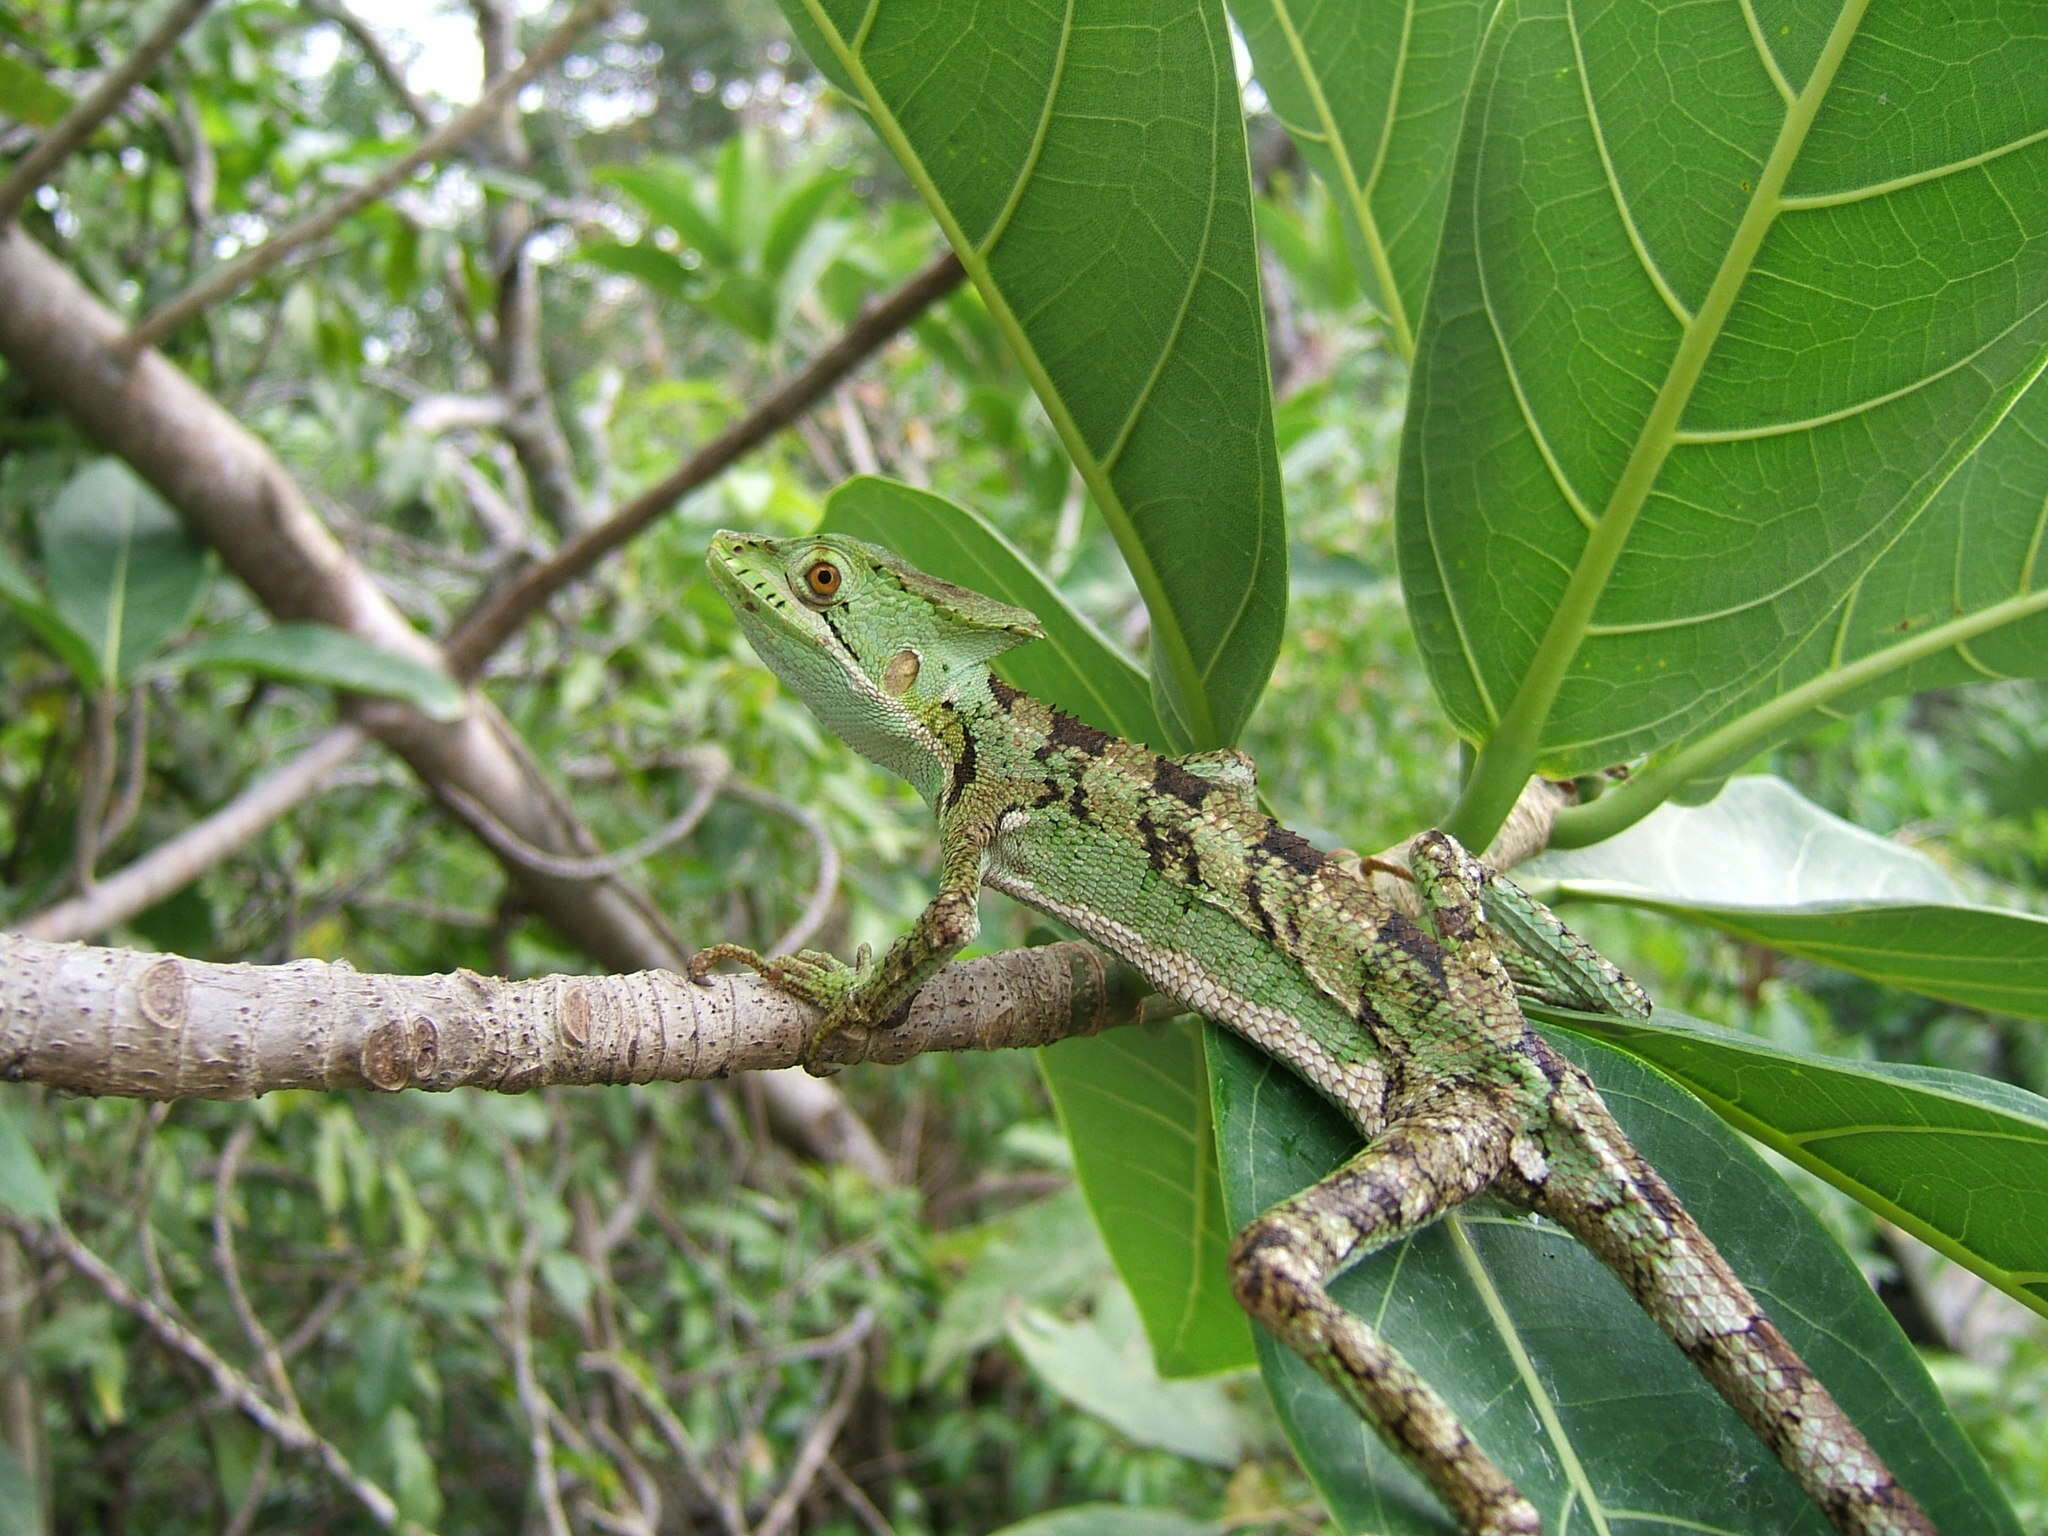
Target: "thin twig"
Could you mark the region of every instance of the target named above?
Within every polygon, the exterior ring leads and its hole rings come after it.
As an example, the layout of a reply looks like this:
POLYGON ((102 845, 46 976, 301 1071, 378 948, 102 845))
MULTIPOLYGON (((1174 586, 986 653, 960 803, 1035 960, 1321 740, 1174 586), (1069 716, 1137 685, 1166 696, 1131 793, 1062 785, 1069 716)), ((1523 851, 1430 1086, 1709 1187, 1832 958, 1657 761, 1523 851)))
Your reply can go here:
MULTIPOLYGON (((674 1373, 664 1380, 665 1391, 680 1392, 698 1388, 734 1374, 744 1372, 764 1372, 793 1362, 834 1358, 857 1346, 872 1327, 875 1320, 864 1307, 846 1324, 828 1334, 814 1338, 755 1350, 720 1361, 674 1373)), ((581 1363, 597 1365, 601 1361, 587 1356, 581 1363)))
POLYGON ((148 689, 138 682, 130 688, 127 712, 127 740, 119 789, 98 833, 98 846, 110 849, 131 826, 140 810, 148 761, 148 689))
POLYGON ((504 1154, 505 1174, 513 1197, 515 1219, 525 1230, 508 1288, 506 1329, 511 1350, 516 1392, 528 1426, 528 1446, 533 1465, 533 1487, 551 1536, 571 1536, 556 1473, 549 1415, 551 1405, 541 1387, 533 1360, 531 1324, 533 1277, 542 1239, 542 1229, 528 1209, 523 1170, 516 1154, 508 1148, 504 1154))
POLYGON ((30 194, 118 108, 135 85, 150 74, 212 0, 179 0, 123 63, 107 74, 17 165, 0 188, 0 227, 12 221, 30 194))
POLYGON ((846 1421, 863 1381, 862 1361, 857 1347, 874 1325, 874 1313, 863 1307, 853 1321, 861 1325, 840 1361, 840 1377, 830 1401, 806 1435, 784 1486, 756 1528, 756 1536, 780 1536, 794 1519, 802 1499, 808 1494, 846 1421))
POLYGON ((350 37, 380 80, 406 113, 423 132, 432 128, 433 117, 423 100, 412 91, 401 70, 376 36, 341 0, 303 0, 305 7, 317 16, 336 25, 350 37))
POLYGON ((882 302, 856 319, 836 342, 770 394, 759 407, 710 442, 668 476, 620 508, 613 516, 565 541, 550 558, 528 569, 487 598, 458 624, 443 647, 447 663, 457 676, 466 679, 529 617, 562 588, 626 542, 686 496, 812 406, 834 384, 961 282, 964 272, 949 250, 882 302))
POLYGON ((801 805, 739 779, 726 783, 723 793, 742 799, 794 821, 808 834, 818 852, 819 866, 810 897, 800 915, 769 949, 772 954, 789 954, 806 946, 824 923, 836 896, 842 872, 842 860, 829 829, 822 819, 801 805))
POLYGON ((872 1536, 897 1536, 894 1527, 855 1480, 845 1471, 836 1458, 828 1455, 823 1463, 822 1474, 872 1536))
POLYGON ((289 225, 269 240, 215 270, 156 310, 124 337, 122 348, 130 358, 160 341, 187 320, 235 292, 279 262, 295 249, 325 236, 351 216, 388 195, 420 167, 478 132, 519 90, 566 55, 587 28, 612 12, 619 0, 582 0, 575 10, 514 69, 492 85, 476 102, 421 139, 413 150, 391 162, 359 188, 289 225))
POLYGON ((100 830, 104 823, 115 771, 114 760, 117 749, 115 696, 110 685, 91 690, 85 701, 86 720, 80 794, 75 814, 73 861, 73 881, 82 897, 93 891, 100 844, 100 830))
POLYGON ((592 880, 613 877, 623 869, 674 844, 695 829, 721 790, 728 790, 729 761, 714 747, 695 754, 696 793, 676 817, 652 834, 624 848, 597 856, 576 858, 549 853, 520 837, 471 797, 447 785, 441 789, 470 822, 474 830, 497 851, 537 871, 557 878, 592 880))
POLYGON ((305 1416, 276 1341, 258 1317, 244 1286, 234 1244, 232 1208, 240 1163, 255 1132, 255 1121, 245 1118, 226 1142, 216 1168, 214 1187, 213 1233, 216 1267, 225 1286, 231 1308, 262 1365, 272 1390, 286 1411, 301 1420, 305 1416))
POLYGON ((344 724, 325 733, 296 758, 254 783, 226 804, 117 873, 99 880, 93 889, 31 915, 13 926, 27 937, 56 941, 87 939, 175 892, 233 849, 242 845, 315 790, 366 742, 366 735, 356 727, 344 724))
POLYGON ((667 1444, 679 1468, 703 1500, 714 1511, 725 1536, 745 1536, 745 1522, 734 1493, 714 1481, 682 1422, 657 1391, 623 1360, 606 1355, 585 1355, 578 1360, 584 1368, 599 1371, 624 1386, 667 1444))
POLYGON ((13 1229, 29 1247, 47 1256, 61 1259, 100 1290, 114 1306, 138 1319, 163 1345, 198 1367, 210 1380, 218 1394, 284 1449, 313 1457, 383 1528, 395 1528, 398 1522, 397 1506, 389 1493, 354 1469, 339 1450, 301 1419, 272 1405, 246 1376, 219 1356, 209 1345, 156 1302, 136 1291, 123 1277, 65 1227, 41 1225, 0 1210, 0 1221, 13 1229))

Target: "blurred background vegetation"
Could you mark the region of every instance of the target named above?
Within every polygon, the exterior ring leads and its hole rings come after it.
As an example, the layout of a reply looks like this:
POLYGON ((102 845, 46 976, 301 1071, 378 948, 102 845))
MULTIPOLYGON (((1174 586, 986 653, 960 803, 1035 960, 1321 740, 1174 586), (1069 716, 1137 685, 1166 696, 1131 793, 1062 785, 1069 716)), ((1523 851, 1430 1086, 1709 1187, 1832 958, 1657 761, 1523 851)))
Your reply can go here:
MULTIPOLYGON (((253 1374, 260 1318, 308 1420, 419 1521, 448 1531, 536 1529, 533 1447, 546 1439, 575 1530, 982 1532, 1090 1500, 1159 1510, 1153 1530, 1316 1531, 1323 1519, 1251 1382, 1161 1384, 1069 1178, 1059 1129, 1027 1057, 930 1058, 838 1079, 901 1175, 894 1188, 780 1150, 749 1084, 379 1099, 282 1093, 248 1106, 63 1101, 17 1092, 1 1108, 55 1173, 73 1230, 253 1374)), ((770 4, 733 1, 624 10, 525 97, 528 164, 452 157, 167 343, 168 352, 284 458, 348 548, 422 630, 439 634, 494 575, 559 535, 502 434, 449 404, 485 391, 479 343, 494 284, 488 217, 510 199, 536 209, 546 379, 594 515, 659 477, 938 252, 938 233, 856 116, 811 73, 770 4)), ((887 940, 924 901, 934 845, 913 795, 830 740, 754 660, 700 573, 711 528, 806 529, 842 477, 879 470, 972 505, 1005 530, 1113 637, 1140 640, 1144 614, 1036 402, 971 290, 958 289, 795 425, 685 502, 493 659, 486 688, 609 847, 643 838, 689 798, 691 749, 720 746, 740 778, 822 818, 845 864, 825 947, 887 940)), ((1322 842, 1373 849, 1441 815, 1459 752, 1419 666, 1392 571, 1391 484, 1405 377, 1360 295, 1337 217, 1269 118, 1251 120, 1294 578, 1291 637, 1246 741, 1279 814, 1322 842)), ((25 215, 36 235, 131 316, 385 160, 419 131, 365 37, 435 119, 476 93, 475 21, 463 4, 359 7, 360 37, 325 3, 224 0, 25 215)), ((104 941, 216 959, 344 958, 363 971, 531 974, 591 964, 523 910, 496 863, 389 759, 362 752, 327 791, 104 941)), ((119 772, 96 788, 80 770, 94 721, 75 675, 0 613, 0 924, 43 908, 72 888, 81 819, 97 819, 102 871, 148 850, 330 724, 324 691, 165 661, 180 643, 252 630, 260 616, 240 586, 201 567, 192 612, 118 679, 119 772)), ((9 1439, 42 1462, 52 1531, 368 1530, 363 1510, 308 1461, 283 1456, 99 1292, 15 1256, 5 1285, 9 1439)), ((1834 811, 1996 883, 2003 903, 2040 912, 2048 891, 2048 703, 2038 685, 2003 685, 1887 703, 1779 752, 1766 764, 1834 811)), ((2048 1092, 2039 1031, 1794 963, 1700 930, 1602 910, 1583 924, 1668 1004, 1791 1044, 1967 1068, 2048 1092)), ((2048 1529, 2048 1354, 2039 1325, 1973 1331, 1942 1312, 1942 1289, 1856 1206, 1820 1191, 2033 1529, 2048 1529)), ((820 855, 800 819, 734 795, 634 871, 686 939, 768 941, 803 908, 820 855)), ((25 144, 148 20, 129 0, 18 0, 0 13, 0 155, 25 144)), ((0 549, 26 570, 62 560, 56 501, 97 456, 19 377, 0 376, 0 549)), ((39 1529, 20 1459, 0 1462, 0 1533, 39 1529)), ((991 897, 985 947, 1020 943, 1032 922, 991 897)))

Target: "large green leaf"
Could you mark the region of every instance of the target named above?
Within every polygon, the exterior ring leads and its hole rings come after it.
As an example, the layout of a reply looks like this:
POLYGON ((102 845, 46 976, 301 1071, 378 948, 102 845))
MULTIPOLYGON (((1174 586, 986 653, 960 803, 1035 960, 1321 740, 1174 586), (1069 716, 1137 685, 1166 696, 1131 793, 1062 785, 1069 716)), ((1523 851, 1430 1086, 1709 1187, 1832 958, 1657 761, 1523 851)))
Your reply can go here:
POLYGON ((1664 806, 1613 838, 1586 848, 1550 852, 1517 871, 1517 878, 1540 883, 1548 899, 1588 899, 1642 907, 1710 924, 1744 939, 1916 992, 1983 1009, 2048 1020, 2048 918, 1964 902, 1951 879, 1925 856, 1834 817, 1776 778, 1753 776, 1732 780, 1715 800, 1701 807, 1664 806))
POLYGON ((1296 0, 1237 0, 1230 9, 1242 28, 1260 82, 1299 148, 1343 209, 1368 291, 1387 322, 1390 342, 1403 359, 1413 359, 1417 322, 1438 246, 1459 124, 1488 8, 1481 0, 1459 0, 1422 7, 1404 3, 1303 4, 1296 0))
MULTIPOLYGON (((1224 1264, 1230 1233, 1222 1226, 1204 1063, 1196 1036, 1184 1027, 1122 1031, 1063 1042, 1038 1057, 1073 1147, 1077 1175, 1110 1250, 1137 1303, 1161 1374, 1174 1377, 1239 1367, 1252 1362, 1246 1325, 1229 1292, 1224 1264)), ((997 664, 1007 681, 1129 739, 1158 740, 1159 727, 1142 674, 1084 618, 1073 612, 1012 545, 978 517, 943 498, 886 480, 864 477, 844 483, 828 500, 824 527, 885 543, 923 570, 1033 610, 1047 631, 1047 639, 1008 653, 997 664)))
POLYGON ((2039 509, 2048 478, 2041 389, 2014 411, 2048 357, 2048 96, 2020 85, 2048 72, 2048 36, 2004 0, 1959 0, 1934 27, 1917 8, 1838 0, 1785 0, 1763 7, 1610 0, 1512 0, 1497 11, 1481 54, 1419 348, 1399 491, 1403 577, 1432 676, 1456 724, 1483 748, 1452 829, 1472 843, 1488 836, 1532 767, 1572 775, 1650 751, 1665 755, 1588 815, 1607 832, 1688 780, 1714 775, 1817 709, 1952 677, 2048 673, 2048 562, 2039 558, 2039 509))
POLYGON ((2048 1317, 2048 1101, 2003 1083, 1966 1073, 1898 1064, 1849 1062, 1800 1054, 1660 1008, 1652 1023, 1557 1013, 1554 1020, 1572 1030, 1597 1036, 1673 1076, 1735 1126, 1841 1189, 2048 1317))
POLYGON ((45 576, 54 609, 91 649, 100 681, 110 684, 125 680, 137 665, 189 623, 212 568, 207 551, 191 538, 170 508, 121 461, 103 457, 77 472, 41 513, 39 535, 45 576))
POLYGON ((942 24, 919 6, 874 7, 865 0, 784 0, 784 7, 815 62, 862 106, 935 215, 1032 382, 1119 545, 1151 613, 1154 687, 1178 748, 1219 746, 1234 738, 1265 684, 1280 639, 1286 593, 1286 552, 1242 123, 1228 27, 1217 0, 1105 0, 1079 17, 1072 6, 949 8, 942 24))
MULTIPOLYGON (((1826 1532, 1828 1522, 1603 1268, 1557 1228, 1482 1203, 1360 1263, 1332 1288, 1346 1308, 1370 1320, 1454 1403, 1480 1443, 1532 1497, 1551 1531, 1664 1529, 1769 1536, 1826 1532)), ((1794 1344, 1943 1530, 2016 1534, 2017 1525, 1905 1340, 1845 1255, 1786 1186, 1727 1127, 1653 1071, 1613 1051, 1562 1035, 1554 1043, 1588 1068, 1638 1147, 1665 1174, 1794 1344)), ((1245 1218, 1329 1172, 1356 1149, 1355 1132, 1292 1074, 1218 1033, 1217 1104, 1225 1135, 1224 1187, 1233 1220, 1245 1218)), ((1260 1332, 1261 1360, 1288 1433, 1344 1529, 1394 1536, 1451 1531, 1449 1517, 1316 1376, 1260 1332)))

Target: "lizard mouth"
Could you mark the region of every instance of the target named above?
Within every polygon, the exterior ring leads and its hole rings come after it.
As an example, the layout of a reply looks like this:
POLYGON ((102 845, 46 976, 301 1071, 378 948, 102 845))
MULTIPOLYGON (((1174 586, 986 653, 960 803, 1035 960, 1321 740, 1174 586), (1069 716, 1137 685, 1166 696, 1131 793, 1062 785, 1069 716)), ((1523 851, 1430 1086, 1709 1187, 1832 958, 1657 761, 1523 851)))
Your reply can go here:
POLYGON ((716 590, 743 619, 760 617, 764 609, 780 615, 787 611, 786 599, 776 589, 779 576, 762 570, 746 557, 750 552, 767 548, 772 542, 764 537, 721 529, 713 535, 707 551, 706 568, 716 590))

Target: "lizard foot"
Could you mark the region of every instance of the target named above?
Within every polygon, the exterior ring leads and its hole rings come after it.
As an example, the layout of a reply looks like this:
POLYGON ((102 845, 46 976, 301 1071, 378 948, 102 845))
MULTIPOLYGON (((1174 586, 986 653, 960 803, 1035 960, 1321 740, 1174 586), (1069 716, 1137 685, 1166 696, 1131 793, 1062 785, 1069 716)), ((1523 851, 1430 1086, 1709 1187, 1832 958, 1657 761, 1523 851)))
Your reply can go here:
POLYGON ((808 950, 771 958, 738 944, 720 943, 698 951, 687 964, 687 973, 697 984, 708 984, 710 968, 726 960, 746 966, 784 993, 815 1008, 822 1016, 807 1036, 800 1063, 814 1076, 831 1076, 838 1067, 826 1059, 825 1048, 834 1037, 844 1034, 863 1041, 873 1027, 856 1006, 856 989, 873 968, 870 946, 861 945, 851 966, 826 951, 808 950))

